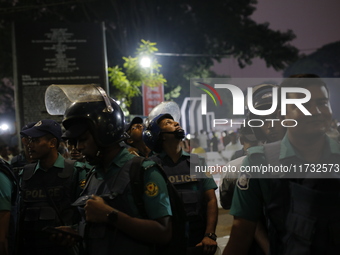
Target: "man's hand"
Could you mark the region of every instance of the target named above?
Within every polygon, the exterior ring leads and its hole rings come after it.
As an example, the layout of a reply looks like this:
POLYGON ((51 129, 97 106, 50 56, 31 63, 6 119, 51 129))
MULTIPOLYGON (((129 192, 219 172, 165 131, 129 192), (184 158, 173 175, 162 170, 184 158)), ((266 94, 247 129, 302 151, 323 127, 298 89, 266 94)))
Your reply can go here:
POLYGON ((211 255, 212 255, 216 252, 217 246, 217 242, 208 237, 204 237, 200 243, 195 246, 203 246, 203 250, 204 254, 211 255))
POLYGON ((86 217, 86 221, 90 222, 99 223, 103 223, 107 222, 107 214, 109 214, 113 209, 113 208, 106 204, 104 200, 100 197, 92 194, 91 199, 87 200, 85 207, 84 206, 86 217))
POLYGON ((55 234, 53 230, 51 233, 50 240, 56 243, 61 246, 66 246, 70 247, 76 245, 77 243, 81 238, 78 234, 79 233, 72 228, 68 226, 62 226, 54 228, 56 229, 55 234))

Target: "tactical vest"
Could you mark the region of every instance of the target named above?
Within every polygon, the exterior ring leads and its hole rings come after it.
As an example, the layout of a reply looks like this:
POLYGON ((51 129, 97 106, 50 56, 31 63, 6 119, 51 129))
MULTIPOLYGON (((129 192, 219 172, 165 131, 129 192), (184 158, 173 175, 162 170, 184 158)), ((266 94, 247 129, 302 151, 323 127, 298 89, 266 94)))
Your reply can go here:
POLYGON ((4 173, 9 179, 12 183, 11 203, 10 220, 9 229, 8 240, 8 244, 9 254, 14 254, 15 252, 17 243, 16 242, 17 226, 19 214, 19 186, 17 180, 12 171, 10 165, 6 162, 4 160, 0 159, 0 171, 4 173))
MULTIPOLYGON (((78 208, 82 216, 82 220, 79 226, 79 232, 84 238, 85 248, 88 254, 109 254, 120 255, 131 254, 148 255, 153 253, 154 246, 149 244, 132 238, 126 234, 112 226, 104 223, 91 223, 85 221, 85 212, 83 207, 79 206, 78 208)), ((130 184, 130 178, 129 173, 132 162, 130 159, 117 174, 106 180, 100 180, 96 178, 96 174, 92 171, 88 177, 85 188, 81 195, 83 195, 73 204, 81 204, 85 205, 86 200, 89 199, 92 194, 95 194, 102 197, 108 205, 133 217, 141 218, 137 209, 130 206, 133 201, 130 200, 132 192, 130 184)), ((153 166, 151 164, 148 168, 153 166)))
POLYGON ((23 152, 21 152, 21 153, 15 156, 11 159, 11 163, 12 169, 16 177, 17 176, 19 175, 19 171, 28 163, 25 157, 23 152))
MULTIPOLYGON (((70 205, 76 199, 75 192, 78 181, 74 180, 75 176, 74 171, 74 161, 70 160, 65 160, 65 167, 62 169, 53 168, 52 170, 44 171, 40 169, 34 172, 36 164, 29 164, 24 167, 21 179, 22 197, 21 221, 24 247, 32 247, 32 249, 44 249, 44 247, 56 247, 53 243, 49 241, 49 236, 41 231, 44 227, 49 226, 54 227, 64 225, 73 225, 76 221, 77 209, 70 205)), ((53 253, 53 249, 51 249, 51 254, 53 253)))
POLYGON ((170 181, 176 188, 183 201, 187 217, 188 241, 188 246, 190 247, 194 246, 202 240, 204 236, 206 228, 206 204, 204 200, 204 192, 202 179, 190 174, 190 167, 193 168, 200 165, 199 156, 195 154, 191 154, 187 159, 183 160, 177 164, 173 167, 164 164, 160 158, 156 156, 149 158, 162 166, 170 181))
MULTIPOLYGON (((297 254, 301 255, 318 254, 337 254, 340 249, 340 221, 339 217, 340 213, 340 184, 339 180, 327 179, 281 179, 277 178, 270 181, 271 198, 265 209, 266 215, 269 219, 268 228, 270 240, 270 250, 271 254, 297 254), (328 185, 328 191, 314 189, 322 183, 328 185)), ((277 165, 281 163, 278 159, 281 142, 264 145, 264 152, 268 163, 272 165, 277 165)), ((326 163, 340 164, 340 160, 333 157, 333 162, 326 163)))

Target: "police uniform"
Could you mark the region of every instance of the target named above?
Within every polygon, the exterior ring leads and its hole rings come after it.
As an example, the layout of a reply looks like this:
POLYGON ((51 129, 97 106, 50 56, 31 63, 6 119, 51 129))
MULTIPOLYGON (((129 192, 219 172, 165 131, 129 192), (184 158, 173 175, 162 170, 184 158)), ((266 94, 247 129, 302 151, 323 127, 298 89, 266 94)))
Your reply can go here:
MULTIPOLYGON (((13 225, 12 218, 12 214, 11 209, 12 211, 12 195, 13 185, 12 180, 10 180, 0 169, 0 211, 10 211, 11 213, 11 218, 11 222, 9 226, 9 233, 11 236, 11 232, 14 230, 15 226, 13 225)), ((9 250, 9 254, 12 254, 14 246, 13 240, 14 241, 13 237, 9 236, 8 238, 9 242, 8 241, 9 250)))
POLYGON ((205 166, 204 159, 194 154, 190 154, 182 150, 180 159, 175 164, 172 160, 164 151, 154 157, 149 159, 161 164, 170 181, 175 187, 181 196, 183 201, 187 216, 186 233, 188 240, 188 247, 193 247, 202 241, 206 230, 206 204, 204 195, 205 191, 212 189, 216 190, 217 186, 214 180, 211 176, 204 176, 205 178, 201 176, 195 176, 190 173, 190 167, 197 165, 205 166))
POLYGON ((71 203, 78 198, 84 184, 86 173, 85 171, 81 171, 74 165, 74 161, 66 161, 58 152, 58 157, 53 166, 47 170, 40 168, 40 160, 35 164, 26 165, 20 175, 22 193, 23 207, 21 211, 21 217, 24 247, 22 254, 67 254, 72 252, 67 248, 58 246, 49 241, 49 234, 42 232, 42 229, 47 226, 57 227, 63 225, 72 225, 78 222, 76 207, 72 207, 71 203))
POLYGON ((12 186, 12 182, 5 174, 0 171, 0 211, 10 211, 11 209, 11 200, 12 186))
MULTIPOLYGON (((340 226, 338 218, 340 214, 340 183, 339 178, 327 179, 284 179, 280 178, 264 179, 252 179, 250 174, 238 179, 233 199, 230 214, 240 218, 256 222, 260 219, 263 209, 268 220, 268 226, 271 254, 333 254, 338 252, 340 247, 340 226)), ((283 139, 280 145, 279 158, 281 164, 286 166, 295 165, 302 165, 307 163, 294 149, 286 135, 283 139)), ((338 143, 327 137, 326 138, 326 145, 321 159, 319 164, 340 164, 340 147, 338 143)), ((264 146, 257 146, 248 149, 248 155, 243 162, 243 166, 259 166, 268 164, 264 152, 264 146)))
MULTIPOLYGON (((89 177, 81 197, 94 194, 103 197, 106 202, 112 207, 133 217, 142 218, 134 200, 131 187, 129 181, 129 169, 123 167, 135 156, 129 153, 126 148, 122 148, 112 161, 106 173, 100 166, 96 166, 89 177)), ((109 224, 87 223, 85 220, 84 208, 79 207, 82 217, 82 221, 79 226, 79 231, 84 237, 87 253, 91 254, 150 254, 154 247, 151 245, 132 238, 109 224)), ((143 198, 145 211, 148 219, 154 220, 163 217, 172 215, 166 184, 162 175, 158 172, 158 168, 153 166, 155 163, 151 161, 144 161, 143 168, 146 169, 144 175, 144 191, 143 198)))
POLYGON ((16 250, 16 245, 17 245, 16 241, 18 217, 19 199, 19 189, 17 181, 11 169, 9 164, 2 160, 0 160, 0 211, 10 211, 10 218, 8 230, 8 234, 6 237, 8 241, 8 248, 9 254, 15 254, 16 250))

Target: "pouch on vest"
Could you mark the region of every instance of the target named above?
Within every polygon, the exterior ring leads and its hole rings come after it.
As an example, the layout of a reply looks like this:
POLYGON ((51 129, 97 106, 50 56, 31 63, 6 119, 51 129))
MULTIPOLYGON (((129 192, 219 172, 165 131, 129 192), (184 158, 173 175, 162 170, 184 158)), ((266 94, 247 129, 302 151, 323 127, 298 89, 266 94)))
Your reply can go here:
POLYGON ((57 219, 57 215, 55 210, 53 209, 55 208, 49 207, 41 207, 40 209, 40 213, 39 220, 55 220, 57 219))
POLYGON ((287 237, 286 254, 293 254, 293 252, 303 255, 306 254, 334 254, 338 252, 340 248, 340 222, 339 218, 340 212, 340 200, 339 195, 333 192, 323 192, 311 189, 296 183, 290 183, 291 193, 291 209, 288 214, 286 226, 287 228, 287 237))
POLYGON ((199 215, 199 212, 200 208, 198 205, 200 202, 201 196, 197 191, 185 190, 180 190, 179 193, 183 201, 187 217, 191 217, 199 215))

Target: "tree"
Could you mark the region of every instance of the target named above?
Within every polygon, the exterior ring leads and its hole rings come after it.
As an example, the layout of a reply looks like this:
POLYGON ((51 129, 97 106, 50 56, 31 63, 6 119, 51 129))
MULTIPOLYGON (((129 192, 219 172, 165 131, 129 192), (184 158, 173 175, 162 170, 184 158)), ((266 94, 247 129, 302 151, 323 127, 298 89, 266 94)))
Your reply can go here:
POLYGON ((148 42, 150 41, 141 40, 141 44, 136 53, 137 57, 123 57, 125 63, 123 64, 124 70, 117 65, 113 67, 108 68, 109 76, 109 80, 112 87, 111 94, 114 95, 115 99, 120 101, 122 107, 126 112, 131 105, 132 99, 137 96, 141 96, 140 89, 141 85, 143 84, 151 87, 166 83, 166 80, 160 72, 160 68, 161 66, 156 59, 151 59, 150 67, 145 68, 141 67, 140 62, 143 57, 152 58, 153 54, 159 50, 155 47, 156 43, 148 42))
MULTIPOLYGON (((9 31, 11 21, 25 22, 29 21, 40 22, 54 22, 58 21, 73 22, 105 22, 109 66, 123 65, 124 61, 121 57, 132 55, 141 39, 157 43, 160 52, 177 53, 179 57, 159 57, 159 62, 163 67, 162 72, 168 83, 165 93, 181 88, 181 97, 177 100, 189 95, 189 78, 213 77, 209 69, 213 64, 213 60, 219 61, 226 56, 234 56, 241 67, 251 64, 251 60, 256 57, 264 59, 268 65, 277 70, 281 69, 297 59, 298 51, 288 43, 295 37, 292 31, 283 32, 270 30, 268 23, 257 24, 250 17, 255 10, 256 0, 226 0, 204 1, 180 0, 167 1, 149 0, 131 0, 127 1, 107 0, 94 1, 90 0, 71 0, 67 1, 51 0, 47 1, 37 0, 16 1, 16 0, 0 2, 0 30, 9 31)), ((2 31, 0 35, 6 34, 2 31)), ((7 51, 11 49, 1 49, 7 51)))
POLYGON ((313 53, 308 55, 303 56, 297 61, 292 64, 286 68, 284 72, 284 76, 287 77, 294 74, 305 73, 311 73, 319 75, 321 77, 340 77, 340 41, 331 43, 324 46, 313 53))

